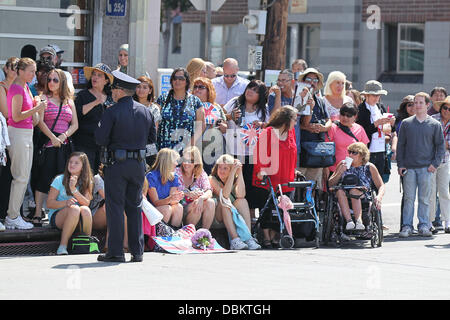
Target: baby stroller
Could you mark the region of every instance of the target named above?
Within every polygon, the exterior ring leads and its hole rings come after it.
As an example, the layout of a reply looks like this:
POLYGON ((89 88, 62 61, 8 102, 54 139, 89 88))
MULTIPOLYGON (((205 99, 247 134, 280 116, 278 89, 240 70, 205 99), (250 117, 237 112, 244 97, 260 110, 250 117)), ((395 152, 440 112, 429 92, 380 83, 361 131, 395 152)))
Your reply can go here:
MULTIPOLYGON (((330 242, 338 246, 344 242, 354 238, 361 240, 371 240, 371 248, 381 247, 383 240, 383 233, 381 211, 377 209, 373 202, 375 194, 373 189, 368 191, 366 187, 357 185, 347 185, 342 183, 334 187, 329 187, 329 195, 326 212, 323 221, 323 242, 326 246, 330 242), (365 226, 365 230, 345 230, 345 222, 337 199, 336 192, 341 189, 345 192, 351 209, 351 198, 360 198, 362 209, 362 221, 365 226), (364 192, 359 196, 350 194, 352 189, 364 192), (370 197, 363 197, 365 192, 370 197)), ((351 213, 352 219, 355 220, 353 213, 351 213)))
POLYGON ((316 181, 305 181, 305 177, 301 176, 294 181, 279 185, 278 188, 281 192, 281 186, 287 186, 291 188, 295 188, 295 194, 300 194, 300 197, 296 197, 292 209, 288 210, 291 226, 286 225, 283 215, 283 210, 279 207, 279 203, 277 195, 274 189, 269 176, 265 176, 261 185, 268 185, 270 193, 264 207, 261 211, 254 228, 254 237, 257 238, 261 230, 261 223, 263 219, 270 222, 273 226, 279 226, 280 239, 279 243, 281 248, 287 249, 294 247, 296 238, 304 238, 308 241, 315 241, 315 247, 319 249, 320 243, 320 223, 318 215, 316 211, 315 202, 313 196, 313 192, 316 188, 316 181), (289 234, 290 229, 293 235, 289 234))

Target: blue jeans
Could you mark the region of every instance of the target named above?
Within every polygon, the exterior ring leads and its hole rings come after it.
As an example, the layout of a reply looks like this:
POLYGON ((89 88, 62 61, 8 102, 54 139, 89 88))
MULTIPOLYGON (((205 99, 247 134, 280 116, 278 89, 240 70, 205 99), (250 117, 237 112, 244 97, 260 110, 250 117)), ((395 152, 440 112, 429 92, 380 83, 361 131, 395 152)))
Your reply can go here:
POLYGON ((418 211, 417 215, 419 220, 418 229, 425 228, 429 229, 431 227, 429 222, 430 210, 431 183, 432 173, 428 171, 428 167, 418 168, 413 169, 409 168, 406 174, 403 178, 404 197, 403 216, 403 221, 402 228, 407 226, 413 229, 414 206, 416 191, 418 189, 418 211))

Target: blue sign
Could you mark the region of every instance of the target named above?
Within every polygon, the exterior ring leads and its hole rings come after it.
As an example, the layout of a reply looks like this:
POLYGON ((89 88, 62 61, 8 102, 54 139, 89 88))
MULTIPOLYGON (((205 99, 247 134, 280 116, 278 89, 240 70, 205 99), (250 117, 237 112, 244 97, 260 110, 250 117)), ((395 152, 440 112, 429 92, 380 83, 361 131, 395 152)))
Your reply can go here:
POLYGON ((125 17, 126 13, 126 0, 107 0, 106 16, 108 16, 125 17))

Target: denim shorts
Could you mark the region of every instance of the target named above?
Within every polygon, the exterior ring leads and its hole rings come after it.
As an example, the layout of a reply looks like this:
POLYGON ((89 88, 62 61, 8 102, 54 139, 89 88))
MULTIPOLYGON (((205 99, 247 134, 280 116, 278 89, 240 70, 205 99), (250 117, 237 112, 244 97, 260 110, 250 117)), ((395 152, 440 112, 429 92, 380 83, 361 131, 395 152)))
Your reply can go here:
POLYGON ((59 228, 56 226, 56 218, 57 214, 59 211, 60 210, 56 211, 52 214, 52 215, 50 219, 50 226, 57 229, 59 228))

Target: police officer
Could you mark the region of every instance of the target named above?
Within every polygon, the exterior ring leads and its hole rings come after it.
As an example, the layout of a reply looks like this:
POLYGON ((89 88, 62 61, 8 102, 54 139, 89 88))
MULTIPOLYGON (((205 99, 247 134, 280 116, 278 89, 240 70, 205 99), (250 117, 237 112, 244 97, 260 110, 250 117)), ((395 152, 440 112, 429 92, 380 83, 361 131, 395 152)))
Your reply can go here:
POLYGON ((112 87, 112 97, 116 103, 104 112, 95 135, 97 144, 108 149, 102 160, 106 166, 104 171, 107 224, 109 234, 108 243, 108 253, 98 256, 98 261, 111 262, 126 262, 123 250, 124 226, 124 210, 127 216, 128 238, 129 249, 132 256, 131 262, 141 262, 143 258, 144 245, 141 210, 142 190, 145 177, 145 153, 147 144, 156 142, 156 131, 153 117, 149 109, 133 100, 132 96, 135 92, 136 87, 140 82, 118 71, 113 71, 114 80, 112 87))

